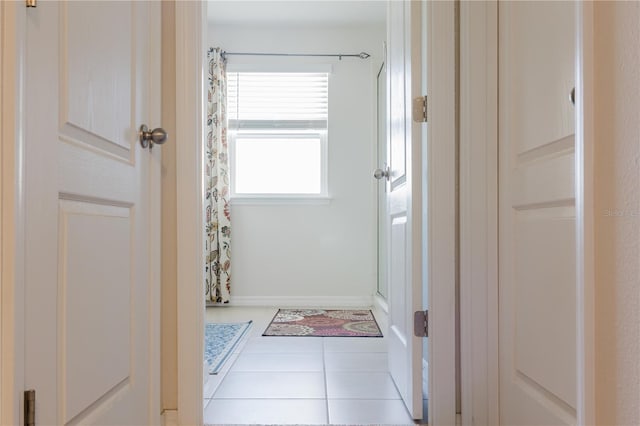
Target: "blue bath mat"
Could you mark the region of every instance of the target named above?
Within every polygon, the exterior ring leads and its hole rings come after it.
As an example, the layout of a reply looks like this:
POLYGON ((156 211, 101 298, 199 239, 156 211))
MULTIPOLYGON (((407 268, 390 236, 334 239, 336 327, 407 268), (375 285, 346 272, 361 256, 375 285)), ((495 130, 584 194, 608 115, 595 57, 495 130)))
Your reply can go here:
POLYGON ((207 323, 205 329, 204 359, 209 363, 209 374, 217 374, 220 370, 250 326, 252 321, 241 323, 207 323))

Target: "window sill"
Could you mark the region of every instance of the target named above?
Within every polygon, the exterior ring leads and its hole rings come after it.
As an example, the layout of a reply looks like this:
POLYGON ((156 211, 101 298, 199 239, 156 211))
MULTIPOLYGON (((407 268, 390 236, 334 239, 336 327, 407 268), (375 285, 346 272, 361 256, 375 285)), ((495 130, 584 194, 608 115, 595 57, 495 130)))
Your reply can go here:
POLYGON ((230 202, 231 206, 236 205, 323 205, 330 204, 332 198, 328 196, 289 196, 285 197, 271 196, 243 196, 239 197, 237 196, 231 198, 230 202))

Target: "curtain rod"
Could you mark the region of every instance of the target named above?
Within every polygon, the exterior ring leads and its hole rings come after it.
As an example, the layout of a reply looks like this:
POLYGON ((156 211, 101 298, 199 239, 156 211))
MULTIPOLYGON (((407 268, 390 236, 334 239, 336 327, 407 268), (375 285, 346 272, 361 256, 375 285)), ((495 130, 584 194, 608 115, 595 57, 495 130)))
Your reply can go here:
POLYGON ((234 52, 229 52, 223 51, 221 55, 223 59, 226 59, 226 56, 230 55, 247 56, 295 56, 302 57, 306 56, 311 57, 338 57, 340 61, 344 57, 357 57, 361 59, 367 59, 371 55, 365 52, 361 52, 358 54, 310 54, 288 53, 256 53, 234 52))

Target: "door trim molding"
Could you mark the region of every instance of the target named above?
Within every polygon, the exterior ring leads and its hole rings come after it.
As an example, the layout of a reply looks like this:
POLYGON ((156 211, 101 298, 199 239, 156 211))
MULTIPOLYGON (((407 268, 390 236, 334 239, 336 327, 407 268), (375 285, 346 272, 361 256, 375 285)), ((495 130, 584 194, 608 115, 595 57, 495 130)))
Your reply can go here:
POLYGON ((206 27, 206 2, 189 2, 175 1, 176 65, 176 160, 177 240, 177 293, 178 369, 178 425, 201 425, 203 421, 203 370, 204 311, 205 307, 202 248, 202 156, 205 126, 204 115, 204 63, 205 51, 204 34, 206 27))
POLYGON ((426 2, 427 16, 427 63, 431 65, 427 75, 429 111, 426 180, 428 219, 423 225, 427 231, 426 254, 429 258, 429 266, 426 272, 428 283, 428 303, 431 328, 429 332, 428 361, 431 371, 429 375, 428 423, 438 425, 456 425, 457 388, 456 379, 456 333, 457 325, 456 310, 457 260, 457 214, 458 204, 456 187, 458 170, 450 165, 456 164, 458 133, 457 111, 458 107, 457 78, 457 34, 458 2, 426 2))
POLYGON ((460 210, 460 308, 461 334, 461 388, 462 424, 499 424, 498 361, 498 168, 498 11, 496 2, 461 2, 460 7, 460 210))
POLYGON ((575 105, 576 129, 575 179, 576 185, 576 285, 577 363, 577 425, 596 425, 595 368, 595 263, 594 248, 595 244, 594 205, 594 143, 595 139, 594 128, 594 67, 593 63, 594 47, 594 2, 576 2, 576 10, 576 101, 575 105))
MULTIPOLYGON (((161 179, 161 150, 149 151, 149 169, 148 173, 150 186, 148 197, 149 201, 149 213, 157 212, 157 214, 150 214, 151 219, 148 224, 150 244, 149 253, 149 274, 148 297, 150 333, 148 345, 150 349, 148 394, 150 398, 148 405, 148 418, 157 424, 161 422, 162 405, 161 390, 161 288, 161 200, 162 196, 161 179)), ((161 111, 162 95, 161 72, 156 72, 146 83, 150 86, 148 103, 149 109, 149 121, 161 122, 162 116, 161 111)), ((161 29, 155 29, 149 41, 149 62, 152 69, 161 70, 161 54, 162 50, 161 29)), ((150 14, 148 22, 153 23, 162 21, 161 5, 151 5, 146 12, 150 14)))

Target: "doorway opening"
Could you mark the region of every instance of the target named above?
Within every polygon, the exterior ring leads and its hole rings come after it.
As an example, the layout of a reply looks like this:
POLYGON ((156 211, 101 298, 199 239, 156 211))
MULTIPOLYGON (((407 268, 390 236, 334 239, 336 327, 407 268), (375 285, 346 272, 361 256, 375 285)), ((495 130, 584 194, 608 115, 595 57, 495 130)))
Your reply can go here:
MULTIPOLYGON (((266 337, 261 335, 279 307, 372 309, 383 333, 387 336, 386 272, 378 264, 386 242, 379 239, 379 190, 387 185, 374 179, 371 172, 380 166, 379 151, 386 149, 386 132, 378 137, 380 121, 386 122, 386 76, 383 72, 386 36, 386 4, 381 2, 242 2, 210 1, 207 48, 219 48, 225 59, 226 73, 236 75, 226 86, 237 92, 227 97, 229 165, 238 164, 239 155, 246 155, 250 146, 264 146, 266 132, 290 135, 317 131, 324 116, 318 112, 320 100, 311 105, 295 104, 307 87, 302 86, 303 73, 328 73, 326 132, 322 145, 324 190, 294 193, 242 193, 236 171, 229 171, 229 201, 233 254, 230 260, 230 299, 211 298, 224 306, 207 306, 205 322, 223 323, 252 321, 252 326, 218 375, 205 375, 205 423, 412 423, 412 419, 388 369, 387 338, 303 337, 266 337), (268 97, 275 86, 271 74, 286 74, 289 79, 295 74, 297 91, 287 87, 281 100, 275 102, 268 97), (296 113, 309 107, 306 123, 296 122, 296 113), (260 111, 243 111, 242 103, 256 102, 260 111), (290 112, 291 116, 273 117, 273 111, 290 112), (242 147, 240 135, 253 139, 242 147), (288 111, 292 101, 299 109, 288 111), (244 84, 239 75, 249 74, 244 84)), ((269 178, 278 166, 265 155, 257 157, 269 178)), ((297 142, 310 143, 311 138, 297 142)))

